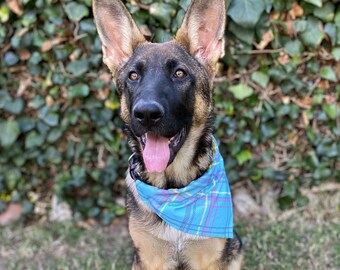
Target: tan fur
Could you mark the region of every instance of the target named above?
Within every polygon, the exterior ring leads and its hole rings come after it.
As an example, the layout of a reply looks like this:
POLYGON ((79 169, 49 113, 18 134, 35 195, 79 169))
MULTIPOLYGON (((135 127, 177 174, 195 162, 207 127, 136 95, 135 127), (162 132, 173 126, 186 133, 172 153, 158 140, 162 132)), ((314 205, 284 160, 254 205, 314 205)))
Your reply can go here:
POLYGON ((134 241, 135 247, 140 251, 139 255, 143 267, 137 267, 135 263, 135 267, 132 269, 155 269, 153 270, 175 269, 176 265, 174 262, 176 260, 171 259, 175 251, 172 246, 172 245, 165 241, 156 238, 150 233, 143 230, 143 226, 141 229, 139 222, 132 218, 129 222, 129 228, 130 234, 134 241))
POLYGON ((223 251, 227 239, 208 239, 206 240, 202 240, 198 243, 199 242, 191 242, 188 246, 188 248, 184 251, 185 255, 189 259, 188 263, 193 270, 198 270, 202 269, 207 270, 220 269, 221 266, 219 262, 219 258, 223 251))
POLYGON ((243 254, 240 254, 236 259, 231 262, 228 268, 228 270, 240 270, 242 266, 243 258, 243 254))
POLYGON ((205 122, 206 122, 206 118, 208 114, 212 109, 211 106, 213 105, 207 103, 200 95, 198 95, 196 96, 195 107, 195 111, 193 124, 194 126, 201 125, 205 122))
POLYGON ((130 123, 130 114, 127 106, 127 102, 125 96, 126 95, 122 95, 120 100, 121 114, 120 112, 121 117, 125 123, 130 123))

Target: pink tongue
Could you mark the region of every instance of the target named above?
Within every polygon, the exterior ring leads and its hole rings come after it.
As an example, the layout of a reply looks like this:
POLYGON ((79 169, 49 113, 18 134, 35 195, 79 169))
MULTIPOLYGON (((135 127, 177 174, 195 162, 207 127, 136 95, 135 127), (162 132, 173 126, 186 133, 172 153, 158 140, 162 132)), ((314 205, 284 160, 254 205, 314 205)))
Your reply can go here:
POLYGON ((145 148, 143 152, 143 157, 146 168, 149 173, 159 172, 163 172, 166 168, 168 164, 170 157, 169 141, 167 138, 150 134, 149 132, 147 135, 145 148))

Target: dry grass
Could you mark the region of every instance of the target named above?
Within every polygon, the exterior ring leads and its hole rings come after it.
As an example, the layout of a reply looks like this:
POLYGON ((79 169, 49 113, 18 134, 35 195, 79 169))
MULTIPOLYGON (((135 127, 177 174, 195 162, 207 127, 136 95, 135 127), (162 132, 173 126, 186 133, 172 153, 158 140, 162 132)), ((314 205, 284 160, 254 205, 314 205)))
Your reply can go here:
POLYGON ((86 269, 96 270, 103 269, 127 269, 131 259, 132 249, 125 226, 121 225, 117 225, 111 228, 98 228, 94 230, 85 230, 77 227, 70 223, 55 223, 24 227, 20 226, 2 229, 0 239, 0 269, 20 269, 35 270, 39 269, 54 270, 63 270, 86 269))
MULTIPOLYGON (((245 244, 245 258, 244 269, 275 270, 305 269, 330 270, 340 269, 340 214, 339 210, 340 202, 340 192, 324 192, 320 194, 309 193, 310 205, 302 209, 295 209, 284 213, 275 221, 269 221, 263 220, 259 223, 248 221, 238 225, 238 230, 241 234, 245 244)), ((64 224, 47 224, 24 227, 20 225, 0 229, 0 269, 13 270, 21 269, 67 270, 87 269, 91 270, 108 269, 115 269, 122 270, 130 268, 132 250, 125 224, 117 224, 109 228, 100 228, 85 230, 68 223, 64 224)))

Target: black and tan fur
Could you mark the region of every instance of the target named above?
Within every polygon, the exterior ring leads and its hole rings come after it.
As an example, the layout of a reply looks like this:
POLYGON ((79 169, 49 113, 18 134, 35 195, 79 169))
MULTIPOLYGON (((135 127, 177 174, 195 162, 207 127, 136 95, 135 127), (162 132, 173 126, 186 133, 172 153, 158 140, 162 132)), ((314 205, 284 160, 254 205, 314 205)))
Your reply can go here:
MULTIPOLYGON (((225 0, 193 0, 175 39, 167 43, 155 44, 147 42, 120 0, 94 0, 93 8, 97 29, 103 45, 103 55, 104 61, 110 69, 117 84, 121 99, 121 116, 126 125, 130 145, 134 153, 134 164, 136 173, 142 181, 160 188, 182 188, 200 176, 209 168, 212 157, 212 143, 211 138, 213 114, 213 95, 212 84, 215 74, 215 67, 224 50, 224 33, 226 16, 225 0), (148 173, 144 165, 142 156, 143 146, 141 139, 144 133, 150 132, 169 138, 185 130, 185 135, 179 149, 173 149, 174 156, 163 173, 148 173), (147 109, 142 110, 142 117, 135 110, 141 104, 156 104, 156 116, 143 114, 147 109)), ((242 254, 242 244, 237 236, 233 239, 204 238, 187 234, 170 227, 151 211, 139 198, 132 177, 128 173, 127 180, 127 206, 129 218, 129 230, 136 250, 132 269, 223 269, 236 270, 241 268, 242 254)))

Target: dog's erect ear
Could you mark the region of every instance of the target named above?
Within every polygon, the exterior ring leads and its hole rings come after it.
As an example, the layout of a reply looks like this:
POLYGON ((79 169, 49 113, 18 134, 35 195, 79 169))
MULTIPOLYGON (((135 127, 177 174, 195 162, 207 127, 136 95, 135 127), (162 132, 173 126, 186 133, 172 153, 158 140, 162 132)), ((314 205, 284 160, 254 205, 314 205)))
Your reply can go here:
POLYGON ((224 53, 224 36, 226 21, 226 5, 225 0, 192 0, 192 2, 188 9, 182 24, 176 35, 176 41, 185 46, 196 59, 202 64, 208 68, 209 73, 214 73, 215 67, 218 60, 224 53))
POLYGON ((132 55, 135 48, 140 44, 146 41, 144 37, 133 20, 131 16, 121 1, 122 0, 93 0, 93 11, 98 33, 102 43, 103 57, 104 62, 109 68, 115 77, 116 71, 124 65, 132 55))

